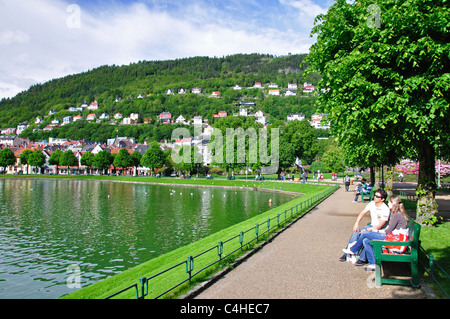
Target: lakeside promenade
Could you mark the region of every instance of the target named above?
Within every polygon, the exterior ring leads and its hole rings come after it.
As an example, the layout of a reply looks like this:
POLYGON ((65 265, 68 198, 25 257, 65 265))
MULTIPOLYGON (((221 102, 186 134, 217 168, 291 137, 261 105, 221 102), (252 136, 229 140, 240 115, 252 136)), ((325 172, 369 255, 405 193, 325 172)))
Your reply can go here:
MULTIPOLYGON (((195 299, 357 299, 416 298, 423 299, 427 297, 422 289, 415 289, 411 287, 388 285, 376 288, 373 280, 374 272, 366 272, 363 267, 357 267, 348 262, 340 262, 339 259, 352 231, 355 220, 367 203, 352 203, 355 194, 353 185, 348 193, 342 185, 336 192, 293 224, 258 251, 197 295, 195 299)), ((371 220, 366 215, 360 225, 364 225, 371 220)))

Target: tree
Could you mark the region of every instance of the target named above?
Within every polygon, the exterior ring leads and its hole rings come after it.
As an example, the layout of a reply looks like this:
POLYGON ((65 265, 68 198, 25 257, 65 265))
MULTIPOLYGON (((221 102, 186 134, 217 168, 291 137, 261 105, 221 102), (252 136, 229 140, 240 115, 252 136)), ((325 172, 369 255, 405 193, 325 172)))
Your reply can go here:
POLYGON ((77 158, 71 150, 67 150, 61 155, 59 163, 62 166, 67 166, 68 175, 70 172, 70 171, 69 167, 72 166, 78 165, 78 160, 77 158))
POLYGON ((366 166, 385 164, 392 165, 404 158, 416 159, 420 162, 419 179, 416 191, 418 196, 417 221, 422 223, 434 219, 437 212, 435 172, 435 157, 437 148, 450 150, 450 110, 449 106, 450 86, 450 61, 448 57, 450 53, 448 25, 450 14, 446 0, 365 0, 350 2, 338 0, 326 13, 318 16, 311 35, 317 34, 317 41, 311 48, 307 61, 311 69, 323 75, 319 86, 330 89, 317 99, 320 110, 329 114, 333 134, 346 153, 350 152, 366 166))
POLYGON ((104 170, 109 168, 113 162, 113 157, 109 151, 103 150, 96 154, 94 158, 93 165, 103 171, 102 174, 104 173, 104 170))
POLYGON ((4 167, 5 168, 8 166, 14 165, 16 162, 16 158, 13 152, 8 148, 4 148, 4 149, 0 151, 0 167, 4 167))
MULTIPOLYGON (((20 163, 23 165, 29 165, 28 161, 29 157, 33 152, 33 151, 29 149, 25 149, 20 156, 20 163)), ((28 166, 27 168, 27 174, 28 172, 28 166)))
MULTIPOLYGON (((306 119, 301 121, 290 121, 284 128, 280 128, 285 132, 282 133, 283 139, 285 142, 290 144, 294 153, 294 156, 304 160, 308 163, 311 163, 314 159, 317 153, 317 139, 315 134, 315 130, 306 119)), ((292 161, 292 166, 294 163, 292 161)))
POLYGON ((64 153, 60 150, 58 149, 51 153, 49 160, 49 164, 51 165, 55 165, 56 167, 56 174, 58 174, 58 166, 60 165, 60 161, 61 155, 64 153))
POLYGON ((88 166, 86 167, 90 168, 93 166, 94 160, 95 157, 93 153, 89 151, 86 151, 82 156, 80 160, 81 165, 88 166))
POLYGON ((44 154, 41 150, 37 149, 29 155, 28 160, 29 165, 40 168, 45 164, 45 160, 46 158, 44 154))
POLYGON ((122 168, 122 171, 124 175, 124 173, 126 168, 132 166, 132 162, 129 151, 126 149, 124 148, 123 147, 115 157, 113 162, 113 166, 122 168))
POLYGON ((139 165, 140 167, 140 163, 142 156, 142 154, 138 151, 134 151, 130 156, 131 164, 130 166, 134 167, 135 171, 134 173, 136 176, 136 169, 139 165))
POLYGON ((162 150, 157 142, 153 142, 150 147, 145 153, 141 160, 141 165, 145 167, 147 167, 151 169, 151 175, 153 175, 153 172, 156 168, 160 168, 164 166, 166 159, 165 153, 162 150))

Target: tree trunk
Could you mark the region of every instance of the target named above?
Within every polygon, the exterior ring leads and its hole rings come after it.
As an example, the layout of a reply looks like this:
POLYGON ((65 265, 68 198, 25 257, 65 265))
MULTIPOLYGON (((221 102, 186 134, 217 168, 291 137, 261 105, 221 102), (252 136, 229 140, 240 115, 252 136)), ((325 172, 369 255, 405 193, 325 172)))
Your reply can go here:
POLYGON ((423 141, 419 147, 419 166, 418 185, 416 189, 417 198, 418 198, 417 202, 416 221, 421 224, 434 224, 438 210, 438 206, 435 199, 436 185, 435 179, 436 175, 435 168, 435 152, 433 146, 427 141, 423 141))

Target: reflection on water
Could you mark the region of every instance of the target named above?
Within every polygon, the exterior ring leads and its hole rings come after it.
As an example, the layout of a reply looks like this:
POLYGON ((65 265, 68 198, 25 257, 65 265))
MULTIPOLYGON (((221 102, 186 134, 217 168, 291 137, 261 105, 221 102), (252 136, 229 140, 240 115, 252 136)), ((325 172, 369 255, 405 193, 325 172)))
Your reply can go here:
POLYGON ((0 298, 55 298, 73 291, 67 287, 68 267, 75 264, 81 268, 81 286, 101 280, 162 254, 230 226, 269 209, 268 199, 272 199, 272 208, 291 200, 293 196, 238 189, 230 189, 153 185, 77 180, 6 180, 0 182, 0 298))

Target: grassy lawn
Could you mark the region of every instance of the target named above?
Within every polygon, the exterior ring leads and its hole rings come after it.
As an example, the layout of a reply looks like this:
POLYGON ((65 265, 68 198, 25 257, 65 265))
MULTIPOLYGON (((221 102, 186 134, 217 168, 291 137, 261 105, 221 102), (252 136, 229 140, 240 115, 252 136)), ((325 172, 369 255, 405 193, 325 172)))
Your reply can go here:
MULTIPOLYGON (((426 227, 424 225, 421 229, 421 234, 420 238, 422 247, 430 254, 432 254, 441 267, 448 273, 450 268, 450 222, 446 222, 433 227, 426 227)), ((450 293, 450 279, 449 279, 437 272, 437 278, 439 282, 444 288, 448 295, 450 293)), ((434 287, 434 291, 438 294, 439 297, 443 298, 445 297, 438 287, 434 287)), ((428 274, 425 274, 425 279, 430 282, 432 282, 432 280, 428 274)))

